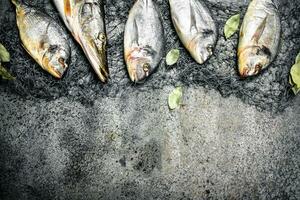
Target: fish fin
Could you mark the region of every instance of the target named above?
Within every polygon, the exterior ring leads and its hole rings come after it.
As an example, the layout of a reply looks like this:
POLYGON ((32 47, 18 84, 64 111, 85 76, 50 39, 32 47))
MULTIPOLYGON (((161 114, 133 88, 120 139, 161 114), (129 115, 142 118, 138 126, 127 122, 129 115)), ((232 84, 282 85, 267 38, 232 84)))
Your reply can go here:
POLYGON ((262 45, 261 49, 263 53, 269 57, 272 57, 272 53, 269 48, 264 45, 262 45))
POLYGON ((268 16, 268 13, 267 15, 263 20, 261 24, 260 24, 252 37, 252 41, 255 41, 253 42, 258 43, 259 40, 264 31, 264 29, 265 29, 268 16))
POLYGON ((139 41, 138 32, 138 27, 136 19, 134 19, 133 26, 133 31, 132 29, 133 32, 132 33, 133 37, 131 37, 135 39, 132 41, 132 45, 133 43, 135 47, 136 44, 136 46, 140 46, 139 45, 138 39, 139 41))
POLYGON ((64 0, 64 11, 66 16, 71 17, 71 5, 70 0, 64 0))
POLYGON ((173 21, 175 27, 178 27, 178 30, 180 30, 180 25, 178 21, 178 18, 175 16, 172 17, 173 21))
POLYGON ((145 7, 148 8, 149 4, 149 1, 148 0, 144 0, 144 1, 146 5, 145 7))
POLYGON ((280 1, 278 0, 272 0, 273 3, 276 9, 278 9, 280 4, 280 1))
POLYGON ((23 3, 22 0, 11 0, 12 3, 17 7, 18 7, 23 3))
POLYGON ((145 5, 144 8, 145 8, 145 12, 148 13, 150 11, 151 13, 151 9, 154 7, 156 9, 157 9, 155 3, 154 4, 153 0, 143 0, 145 5))
POLYGON ((193 8, 192 3, 190 0, 190 13, 191 17, 190 15, 191 19, 190 30, 191 32, 193 28, 194 27, 198 33, 197 23, 196 16, 196 14, 193 8))

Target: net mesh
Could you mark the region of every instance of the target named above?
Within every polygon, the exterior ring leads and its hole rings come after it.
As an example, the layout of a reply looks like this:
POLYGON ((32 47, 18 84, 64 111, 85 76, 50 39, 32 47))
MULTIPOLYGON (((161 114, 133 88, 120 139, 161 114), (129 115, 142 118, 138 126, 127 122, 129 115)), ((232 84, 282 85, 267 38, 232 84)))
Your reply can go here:
MULTIPOLYGON (((288 82, 289 71, 300 48, 300 4, 295 0, 282 1, 280 7, 282 30, 281 43, 278 56, 268 69, 258 76, 244 80, 237 75, 236 49, 238 41, 238 34, 234 35, 230 40, 224 40, 223 27, 227 19, 231 16, 238 13, 244 14, 250 1, 212 0, 206 2, 218 25, 219 31, 218 41, 212 58, 203 65, 198 65, 183 47, 178 38, 170 19, 168 0, 157 0, 163 18, 166 40, 166 52, 173 48, 181 49, 181 57, 176 65, 168 67, 163 60, 157 71, 142 84, 134 84, 130 82, 123 58, 123 33, 129 10, 135 1, 131 0, 122 1, 116 0, 106 1, 105 9, 106 13, 106 22, 108 38, 108 62, 110 70, 110 79, 108 84, 103 85, 96 76, 78 44, 69 36, 72 49, 72 57, 70 66, 64 77, 60 80, 55 79, 41 69, 39 65, 34 62, 21 46, 15 19, 15 9, 9 1, 0 1, 1 7, 1 19, 0 41, 7 47, 11 54, 11 62, 5 66, 18 78, 14 81, 8 81, 0 80, 1 88, 6 91, 16 93, 25 98, 33 96, 37 98, 50 100, 65 96, 89 105, 100 96, 121 97, 135 90, 151 90, 162 88, 167 85, 182 85, 188 87, 203 87, 217 90, 225 97, 233 95, 239 98, 248 104, 256 106, 259 110, 282 111, 287 107, 293 98, 290 86, 288 82)), ((49 14, 63 25, 51 1, 47 0, 25 1, 30 5, 35 6, 49 14)))

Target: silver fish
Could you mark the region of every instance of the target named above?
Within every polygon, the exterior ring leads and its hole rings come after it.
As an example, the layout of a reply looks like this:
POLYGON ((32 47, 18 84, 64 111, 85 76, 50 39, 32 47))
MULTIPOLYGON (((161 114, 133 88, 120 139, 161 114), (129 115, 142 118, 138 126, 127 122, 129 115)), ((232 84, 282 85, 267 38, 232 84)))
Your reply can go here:
POLYGON ((61 78, 66 70, 68 66, 68 62, 70 57, 70 47, 67 39, 67 35, 59 24, 55 22, 56 21, 46 14, 34 8, 22 3, 22 1, 16 0, 12 0, 12 2, 16 7, 16 15, 17 25, 19 30, 19 34, 24 48, 35 60, 41 67, 52 75, 57 78, 61 78))
POLYGON ((171 16, 174 26, 179 37, 181 41, 185 47, 190 53, 193 58, 200 64, 202 64, 213 54, 213 50, 217 40, 217 28, 215 23, 209 11, 203 2, 199 0, 169 0, 170 7, 171 11, 171 16))
POLYGON ((137 0, 134 5, 130 11, 128 19, 126 24, 124 36, 124 55, 127 66, 128 71, 130 78, 133 82, 138 82, 144 79, 150 75, 158 66, 163 56, 164 38, 164 33, 161 16, 155 3, 151 0, 137 0))
POLYGON ((240 36, 238 50, 238 56, 239 72, 242 77, 247 77, 251 76, 256 75, 264 69, 268 67, 270 63, 274 60, 278 51, 279 46, 281 29, 280 20, 278 9, 278 3, 274 0, 252 0, 249 6, 243 21, 240 32, 240 36))
POLYGON ((104 19, 103 2, 102 0, 53 0, 55 5, 57 8, 66 26, 72 34, 75 39, 81 46, 84 52, 91 64, 99 78, 102 82, 106 82, 109 74, 107 65, 106 50, 107 39, 106 35, 104 19))

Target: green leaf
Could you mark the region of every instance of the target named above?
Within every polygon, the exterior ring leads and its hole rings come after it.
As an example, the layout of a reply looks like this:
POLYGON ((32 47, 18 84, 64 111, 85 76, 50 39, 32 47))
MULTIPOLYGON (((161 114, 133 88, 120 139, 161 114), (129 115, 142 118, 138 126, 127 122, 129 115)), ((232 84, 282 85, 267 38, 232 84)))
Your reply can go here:
POLYGON ((296 58, 295 62, 296 64, 300 62, 300 52, 299 52, 296 58))
POLYGON ((290 83, 293 87, 293 90, 296 95, 299 92, 300 88, 300 62, 299 62, 297 63, 296 64, 292 66, 290 73, 290 83))
POLYGON ((176 87, 170 94, 168 100, 168 104, 170 109, 173 110, 177 108, 181 105, 182 101, 183 93, 183 88, 181 87, 176 87))
POLYGON ((15 76, 14 78, 1 64, 0 67, 0 77, 1 75, 3 79, 8 80, 15 80, 15 76))
POLYGON ((176 64, 180 56, 180 51, 177 49, 173 49, 169 51, 166 57, 166 61, 167 65, 169 65, 170 66, 175 64, 175 62, 176 64))
POLYGON ((225 25, 224 30, 225 38, 228 39, 235 34, 238 30, 240 22, 240 14, 237 14, 233 16, 228 19, 225 25))
POLYGON ((10 60, 10 54, 9 53, 4 46, 0 43, 0 61, 3 62, 9 62, 10 60))

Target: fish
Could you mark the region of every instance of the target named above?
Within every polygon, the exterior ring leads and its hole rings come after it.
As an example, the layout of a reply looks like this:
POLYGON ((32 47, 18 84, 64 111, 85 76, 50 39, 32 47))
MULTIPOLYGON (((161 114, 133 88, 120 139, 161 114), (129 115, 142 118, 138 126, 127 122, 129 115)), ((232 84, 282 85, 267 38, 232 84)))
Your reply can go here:
POLYGON ((150 76, 158 67, 163 57, 164 53, 164 48, 165 40, 163 24, 162 19, 157 6, 152 0, 137 0, 134 4, 129 13, 128 19, 125 26, 124 39, 124 56, 129 76, 132 82, 139 82, 150 76))
POLYGON ((213 54, 218 35, 217 30, 217 26, 209 10, 203 2, 199 0, 169 0, 170 9, 171 17, 172 21, 178 36, 184 46, 188 51, 193 58, 198 64, 202 64, 206 62, 213 54))
POLYGON ((52 18, 50 16, 39 10, 26 4, 19 0, 12 0, 12 2, 16 7, 16 17, 17 25, 21 41, 24 48, 29 54, 42 68, 53 76, 60 79, 68 68, 70 58, 71 54, 71 49, 69 44, 67 35, 61 26, 52 18))
POLYGON ((242 24, 240 29, 238 51, 238 69, 240 76, 244 78, 254 76, 258 74, 263 70, 267 68, 275 58, 278 52, 280 40, 281 30, 280 17, 278 9, 278 2, 275 0, 252 0, 249 5, 242 24))
POLYGON ((93 68, 99 78, 103 83, 107 82, 109 77, 109 73, 107 63, 107 57, 106 53, 107 49, 107 36, 105 27, 104 12, 104 4, 102 0, 53 0, 54 4, 56 7, 67 28, 72 34, 74 38, 80 45, 93 68))

